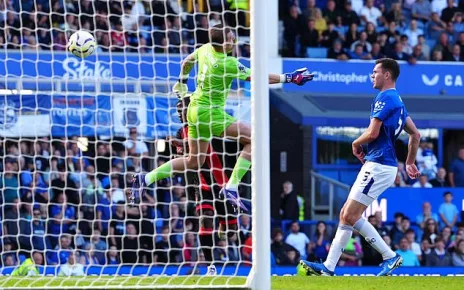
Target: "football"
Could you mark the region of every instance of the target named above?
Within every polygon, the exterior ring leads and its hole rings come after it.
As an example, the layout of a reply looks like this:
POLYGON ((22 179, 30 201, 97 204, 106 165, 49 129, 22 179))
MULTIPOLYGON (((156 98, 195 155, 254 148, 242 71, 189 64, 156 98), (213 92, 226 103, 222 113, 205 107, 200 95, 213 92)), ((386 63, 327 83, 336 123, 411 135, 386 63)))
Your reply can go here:
POLYGON ((68 50, 74 55, 80 58, 85 58, 93 54, 96 48, 96 44, 95 39, 92 34, 86 31, 81 31, 74 32, 70 37, 68 43, 68 50))

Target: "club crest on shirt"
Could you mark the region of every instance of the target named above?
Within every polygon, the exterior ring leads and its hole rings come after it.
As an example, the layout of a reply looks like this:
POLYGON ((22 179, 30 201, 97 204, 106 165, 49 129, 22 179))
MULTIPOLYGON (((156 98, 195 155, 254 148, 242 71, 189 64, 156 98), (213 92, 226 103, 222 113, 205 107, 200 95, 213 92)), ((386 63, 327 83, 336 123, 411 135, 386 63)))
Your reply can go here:
POLYGON ((385 102, 377 101, 374 106, 374 107, 373 111, 376 112, 380 111, 384 108, 385 104, 385 102))

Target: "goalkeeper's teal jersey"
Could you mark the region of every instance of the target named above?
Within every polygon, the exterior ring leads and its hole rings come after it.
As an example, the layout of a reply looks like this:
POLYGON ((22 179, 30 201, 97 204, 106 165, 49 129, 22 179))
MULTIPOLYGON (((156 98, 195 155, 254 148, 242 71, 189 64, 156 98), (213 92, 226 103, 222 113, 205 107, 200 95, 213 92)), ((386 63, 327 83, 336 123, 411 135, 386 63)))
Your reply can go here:
POLYGON ((195 50, 193 54, 199 65, 198 70, 199 72, 197 82, 197 87, 191 98, 192 103, 204 106, 224 107, 233 80, 238 78, 238 79, 244 80, 251 76, 251 70, 239 62, 237 58, 229 56, 223 53, 216 52, 213 48, 211 44, 206 44, 195 50))

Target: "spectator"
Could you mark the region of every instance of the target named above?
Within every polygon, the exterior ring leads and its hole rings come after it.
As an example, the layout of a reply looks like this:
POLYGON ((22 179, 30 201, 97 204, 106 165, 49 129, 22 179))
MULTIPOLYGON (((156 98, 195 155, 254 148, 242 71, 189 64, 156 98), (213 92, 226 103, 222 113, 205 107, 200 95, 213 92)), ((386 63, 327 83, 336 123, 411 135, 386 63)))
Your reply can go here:
POLYGON ((461 49, 460 45, 456 44, 454 46, 453 44, 452 55, 451 61, 455 61, 460 62, 464 61, 464 59, 461 54, 461 49))
POLYGON ((50 265, 59 265, 63 264, 67 262, 69 257, 74 250, 71 244, 71 239, 69 235, 61 235, 59 240, 59 244, 57 245, 53 251, 49 251, 47 254, 47 264, 50 265))
POLYGON ((412 187, 415 188, 432 188, 433 186, 428 182, 428 178, 427 175, 423 174, 421 174, 418 181, 413 184, 412 187))
POLYGON ((456 1, 452 0, 447 0, 447 7, 442 10, 441 13, 441 20, 446 23, 450 22, 452 20, 456 13, 460 12, 458 7, 455 7, 454 2, 456 1))
POLYGON ((409 27, 404 33, 408 38, 409 44, 413 47, 417 45, 418 43, 418 39, 419 35, 423 35, 424 33, 422 29, 417 28, 417 21, 413 19, 410 23, 409 26, 409 27))
POLYGON ((305 21, 303 16, 300 13, 299 15, 297 6, 293 5, 289 8, 289 15, 283 20, 284 24, 284 38, 286 45, 287 49, 284 55, 288 57, 295 57, 297 52, 296 51, 296 44, 297 38, 301 35, 302 29, 305 25, 305 21))
POLYGON ((403 259, 403 266, 409 267, 420 266, 419 261, 415 253, 410 249, 410 245, 409 241, 405 238, 400 239, 399 249, 395 252, 398 253, 403 259))
MULTIPOLYGON (((188 231, 185 235, 185 241, 183 247, 183 256, 184 262, 194 262, 198 260, 197 254, 198 244, 198 243, 194 234, 188 231)), ((225 249, 226 245, 225 243, 222 243, 222 246, 219 246, 219 242, 217 246, 218 246, 222 248, 220 252, 221 253, 214 253, 221 257, 221 259, 225 259, 222 261, 227 261, 227 254, 225 249)), ((215 248, 213 251, 216 250, 215 248)))
POLYGON ((424 234, 422 238, 422 242, 426 240, 430 247, 432 248, 435 246, 435 242, 438 237, 438 225, 436 221, 430 218, 426 220, 426 227, 424 230, 424 234))
POLYGON ((435 241, 435 247, 430 253, 426 255, 425 260, 425 265, 429 267, 431 266, 434 267, 445 267, 450 266, 452 265, 451 260, 451 255, 446 251, 445 246, 445 245, 442 239, 438 237, 435 241))
POLYGON ((220 239, 215 246, 213 252, 214 259, 216 262, 217 263, 223 264, 228 262, 229 260, 228 252, 227 247, 227 243, 226 239, 220 239))
POLYGON ((433 51, 441 51, 443 58, 443 60, 448 61, 452 59, 452 54, 450 50, 449 43, 449 37, 447 33, 446 32, 442 32, 439 37, 439 39, 438 43, 434 46, 433 51))
POLYGON ((320 39, 318 31, 316 29, 315 24, 315 20, 311 18, 311 19, 308 20, 307 27, 303 32, 301 38, 301 50, 300 55, 306 55, 306 51, 307 47, 315 47, 319 46, 319 43, 320 39))
POLYGON ((427 221, 428 223, 429 219, 434 220, 432 221, 438 222, 439 218, 437 214, 432 212, 432 208, 430 203, 428 202, 424 202, 422 206, 422 213, 416 216, 416 222, 421 230, 425 230, 428 226, 427 221))
POLYGON ((328 0, 326 8, 323 11, 323 15, 327 22, 330 23, 330 22, 334 23, 336 22, 338 17, 340 17, 340 13, 336 6, 336 2, 333 0, 328 0))
POLYGON ((370 54, 364 51, 363 49, 363 45, 359 43, 354 47, 354 50, 350 52, 350 58, 353 59, 363 59, 365 60, 370 59, 370 54))
POLYGON ((431 7, 429 1, 425 0, 416 0, 414 4, 412 4, 412 14, 413 18, 421 21, 425 23, 430 19, 432 12, 431 7))
POLYGON ((110 245, 115 246, 119 249, 123 248, 122 247, 122 238, 124 234, 125 230, 125 223, 126 215, 124 207, 124 202, 119 202, 116 206, 112 216, 112 219, 110 223, 109 236, 110 241, 110 245))
POLYGON ((300 231, 300 227, 298 223, 299 222, 293 222, 291 225, 290 229, 290 233, 287 237, 285 241, 288 244, 292 246, 296 249, 297 249, 300 255, 301 259, 306 259, 307 255, 307 250, 309 253, 310 247, 310 241, 306 234, 301 232, 300 231))
POLYGON ((353 10, 352 2, 349 0, 345 2, 345 6, 344 10, 342 14, 342 22, 344 26, 351 26, 353 23, 358 25, 360 22, 359 18, 357 14, 358 13, 353 10))
POLYGON ((430 59, 430 52, 431 52, 430 48, 426 42, 425 36, 424 35, 420 35, 418 38, 418 41, 421 47, 423 55, 424 55, 426 61, 430 59))
POLYGON ((327 230, 327 226, 325 222, 321 221, 320 220, 317 224, 316 228, 316 232, 313 238, 311 245, 312 252, 317 260, 323 260, 325 261, 328 255, 329 250, 330 246, 330 242, 327 230))
POLYGON ((360 13, 360 17, 363 24, 366 25, 371 22, 374 26, 377 26, 379 20, 381 19, 382 15, 381 11, 376 7, 374 5, 374 0, 366 0, 365 2, 365 6, 361 9, 360 13))
POLYGON ((124 145, 128 151, 128 155, 133 156, 147 156, 148 154, 148 148, 144 141, 140 141, 138 139, 138 135, 137 128, 133 127, 129 129, 129 139, 125 141, 124 145))
POLYGON ((138 250, 142 248, 140 248, 139 238, 137 234, 137 230, 134 224, 128 223, 126 226, 126 232, 122 244, 122 263, 125 264, 146 263, 146 256, 139 257, 138 250))
POLYGON ((451 44, 457 41, 458 36, 458 32, 455 30, 454 25, 452 22, 448 22, 446 25, 446 30, 445 30, 448 36, 449 42, 451 48, 451 44))
POLYGON ((458 150, 458 158, 454 159, 451 163, 450 169, 449 176, 448 176, 451 187, 464 187, 464 147, 458 150))
POLYGON ((398 235, 399 236, 402 237, 403 229, 402 225, 402 221, 405 217, 403 213, 399 212, 398 212, 394 214, 394 224, 390 232, 390 236, 393 241, 394 237, 398 235), (398 234, 397 233, 398 231, 398 234))
POLYGON ((41 214, 40 206, 36 205, 33 209, 33 214, 32 221, 28 221, 22 220, 20 222, 21 227, 20 228, 20 240, 21 248, 28 250, 38 250, 43 252, 47 249, 52 249, 49 238, 46 232, 46 222, 42 219, 41 214))
POLYGON ((326 47, 331 47, 335 40, 339 39, 340 37, 339 31, 335 30, 335 25, 333 22, 329 22, 328 25, 328 29, 323 32, 322 35, 321 40, 321 44, 326 47))
POLYGON ((446 175, 447 173, 445 168, 441 167, 438 171, 435 178, 430 181, 430 183, 434 188, 439 187, 448 187, 450 186, 446 178, 446 175))
POLYGON ((161 240, 156 243, 153 261, 155 264, 160 263, 162 264, 170 262, 175 262, 175 258, 171 256, 170 250, 169 235, 169 226, 168 228, 167 226, 162 228, 161 235, 161 240))
MULTIPOLYGON (((366 239, 361 239, 362 253, 363 251, 362 264, 365 266, 369 266, 378 265, 383 260, 381 254, 376 250, 372 247, 366 239)), ((387 232, 383 232, 377 227, 378 225, 376 216, 372 215, 368 217, 368 222, 372 224, 374 226, 381 236, 385 234, 387 234, 387 232)))
POLYGON ((452 232, 451 228, 446 226, 446 227, 443 228, 441 232, 440 237, 443 241, 446 249, 451 249, 452 245, 453 246, 451 238, 452 238, 451 236, 452 232))
POLYGON ((370 53, 372 49, 372 45, 367 41, 367 33, 364 31, 360 33, 359 40, 355 41, 351 46, 351 51, 355 51, 357 45, 361 45, 362 47, 363 52, 368 53, 370 53))
MULTIPOLYGON (((361 266, 362 264, 362 260, 361 260, 363 256, 362 248, 359 242, 353 237, 348 241, 348 243, 344 249, 344 251, 341 256, 338 265, 341 266, 361 266)), ((354 235, 358 232, 353 232, 353 236, 354 235)))
POLYGON ((44 261, 42 253, 38 252, 33 252, 32 257, 33 258, 29 258, 25 259, 23 263, 16 269, 11 273, 11 276, 37 276, 40 274, 38 268, 37 270, 37 266, 42 266, 44 265, 44 261))
MULTIPOLYGON (((236 233, 228 238, 228 253, 229 261, 234 262, 236 262, 241 261, 240 250, 240 245, 238 240, 238 236, 236 233)), ((271 246, 271 252, 272 250, 272 244, 271 246)))
POLYGON ((367 35, 367 42, 371 44, 373 44, 376 42, 377 42, 378 35, 377 35, 375 26, 370 22, 368 22, 365 31, 367 35))
POLYGON ((390 56, 392 58, 396 60, 408 61, 410 56, 406 53, 403 52, 404 47, 402 43, 400 42, 396 42, 394 46, 394 50, 390 56))
POLYGON ((94 245, 90 243, 89 243, 87 244, 86 244, 83 251, 82 251, 78 261, 81 264, 89 266, 90 265, 96 265, 105 264, 105 261, 103 256, 103 260, 99 260, 99 258, 95 249, 94 245))
POLYGON ((441 204, 439 209, 440 219, 440 227, 442 228, 446 226, 451 227, 449 228, 454 228, 456 224, 458 216, 458 210, 456 206, 457 205, 452 204, 453 197, 452 193, 448 191, 444 193, 443 198, 444 196, 444 203, 441 204))
POLYGON ((8 240, 14 247, 18 246, 18 232, 19 234, 18 225, 18 221, 21 216, 21 204, 19 199, 16 198, 11 201, 10 205, 4 207, 4 211, 5 210, 3 218, 3 238, 8 240))
POLYGON ((443 54, 441 50, 434 50, 432 54, 431 62, 432 61, 439 62, 444 61, 443 54))
POLYGON ((400 41, 403 46, 403 52, 409 55, 411 55, 413 51, 412 52, 412 48, 408 41, 408 37, 405 35, 401 35, 400 37, 400 41))
POLYGON ((239 233, 240 243, 243 244, 251 235, 252 225, 250 220, 250 216, 245 214, 241 214, 239 220, 239 233))
POLYGON ((343 60, 347 60, 349 59, 348 55, 345 50, 342 46, 342 41, 338 39, 333 42, 333 46, 328 50, 328 58, 331 59, 343 60))
POLYGON ((111 208, 110 210, 111 202, 111 194, 109 190, 104 190, 102 195, 98 195, 98 202, 96 208, 96 219, 97 217, 96 225, 99 232, 106 236, 108 233, 109 221, 111 217, 111 208))
POLYGON ((417 44, 413 49, 412 55, 411 56, 414 61, 426 61, 427 59, 423 52, 422 47, 420 44, 417 44))
MULTIPOLYGON (((405 233, 405 234, 404 238, 407 239, 407 240, 409 244, 409 250, 411 250, 416 256, 419 262, 422 258, 422 253, 420 245, 416 242, 416 240, 415 233, 413 229, 408 229, 405 233)), ((401 247, 401 241, 400 243, 400 249, 401 247)))
MULTIPOLYGON (((460 11, 459 13, 456 13, 452 20, 452 21, 454 28, 459 35, 457 35, 457 40, 458 42, 461 33, 464 32, 464 20, 463 15, 460 11)), ((463 11, 464 13, 464 10, 463 11)), ((461 50, 462 52, 462 49, 461 50)))
POLYGON ((243 261, 249 262, 251 261, 252 247, 252 236, 250 235, 246 240, 243 245, 242 249, 242 253, 243 261))
POLYGON ((120 263, 120 256, 116 247, 112 245, 107 253, 106 261, 108 265, 119 265, 120 263))
POLYGON ((73 252, 73 253, 69 255, 69 258, 66 263, 61 266, 59 271, 58 276, 83 276, 85 275, 84 270, 84 266, 81 264, 76 261, 78 261, 78 257, 76 252, 73 252))
POLYGON ((3 202, 7 204, 12 203, 15 199, 19 198, 19 191, 18 193, 19 185, 18 180, 17 173, 14 169, 14 165, 12 161, 6 161, 5 164, 4 171, 0 179, 0 186, 3 192, 3 202))
POLYGON ((305 10, 303 11, 303 15, 304 15, 306 19, 314 18, 315 14, 316 6, 316 0, 308 0, 307 2, 307 6, 305 10))
POLYGON ((101 233, 98 229, 94 229, 90 241, 90 245, 91 243, 95 256, 100 264, 105 264, 105 253, 108 247, 106 242, 102 239, 101 234, 101 233))
POLYGON ((318 8, 316 8, 315 11, 314 22, 315 20, 315 29, 318 31, 319 35, 320 37, 324 31, 327 30, 327 23, 325 18, 323 18, 321 10, 318 8))
POLYGON ((285 181, 282 186, 283 191, 281 194, 281 216, 282 220, 290 220, 294 221, 299 219, 299 210, 298 197, 296 193, 293 189, 293 184, 289 181, 285 181))
POLYGON ((392 7, 390 11, 385 16, 385 20, 386 20, 384 24, 387 24, 391 22, 395 22, 399 24, 401 26, 403 26, 407 19, 406 18, 403 13, 403 11, 401 7, 401 3, 399 2, 394 2, 396 3, 392 3, 392 7))
POLYGON ((455 251, 452 255, 452 262, 453 266, 462 267, 464 267, 464 239, 460 239, 456 246, 455 251))
POLYGON ((71 233, 75 232, 76 228, 76 213, 75 208, 67 203, 67 199, 66 194, 62 193, 55 197, 54 204, 50 208, 50 232, 55 235, 52 239, 52 244, 55 244, 57 235, 64 233, 71 233))
POLYGON ((401 221, 401 225, 400 229, 394 232, 392 232, 392 243, 395 248, 397 248, 399 247, 399 243, 402 238, 404 238, 406 231, 410 229, 410 219, 407 217, 403 217, 401 221))
POLYGON ((283 234, 281 230, 279 229, 274 229, 272 236, 271 252, 272 252, 275 258, 278 265, 290 265, 292 264, 290 260, 288 258, 288 252, 290 251, 294 251, 298 254, 296 255, 299 256, 299 252, 292 246, 288 244, 283 241, 283 234))
MULTIPOLYGON (((386 56, 391 54, 391 45, 388 40, 388 34, 385 32, 381 32, 378 37, 378 42, 380 46, 381 50, 380 51, 382 55, 386 56)), ((400 173, 402 172, 400 171, 399 171, 400 173)), ((401 164, 400 162, 399 164, 401 164)), ((405 171, 404 169, 403 171, 405 171)), ((406 175, 407 177, 407 174, 406 175)))
POLYGON ((438 39, 441 33, 446 31, 446 25, 447 24, 442 21, 437 13, 432 13, 431 18, 431 20, 427 23, 428 35, 431 39, 438 39))
POLYGON ((360 34, 358 31, 358 27, 356 23, 352 23, 350 26, 348 31, 346 32, 345 37, 344 47, 348 49, 350 49, 353 43, 359 39, 360 35, 360 34))

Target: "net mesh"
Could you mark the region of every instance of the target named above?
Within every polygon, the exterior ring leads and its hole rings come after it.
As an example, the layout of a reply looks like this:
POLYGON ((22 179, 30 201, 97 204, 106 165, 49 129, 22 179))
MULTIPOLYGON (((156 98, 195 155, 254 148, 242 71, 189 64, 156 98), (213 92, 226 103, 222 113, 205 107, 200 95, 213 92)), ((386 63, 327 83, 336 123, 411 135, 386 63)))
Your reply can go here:
MULTIPOLYGON (((186 132, 178 114, 178 98, 170 92, 178 78, 182 59, 208 41, 208 27, 226 23, 238 36, 238 43, 231 53, 246 65, 249 54, 249 18, 247 1, 194 1, 160 0, 118 1, 0 0, 0 108, 0 155, 2 199, 1 222, 1 272, 7 277, 0 282, 0 287, 146 287, 183 288, 243 286, 251 264, 251 215, 235 211, 218 193, 230 176, 241 147, 239 138, 229 140, 215 137, 207 154, 208 166, 200 170, 177 173, 171 177, 154 182, 132 205, 127 200, 134 174, 145 173, 177 156, 185 156, 188 150, 184 141, 186 132), (66 52, 67 39, 77 30, 88 30, 96 39, 97 51, 84 61, 66 52), (209 265, 215 265, 220 276, 213 279, 203 278, 209 265), (204 254, 211 250, 211 262, 204 254)), ((232 85, 225 111, 241 122, 250 123, 248 85, 237 79, 232 85)), ((243 200, 249 208, 250 178, 248 173, 241 182, 240 191, 243 200)), ((195 88, 197 72, 195 68, 188 83, 191 92, 195 88)))

